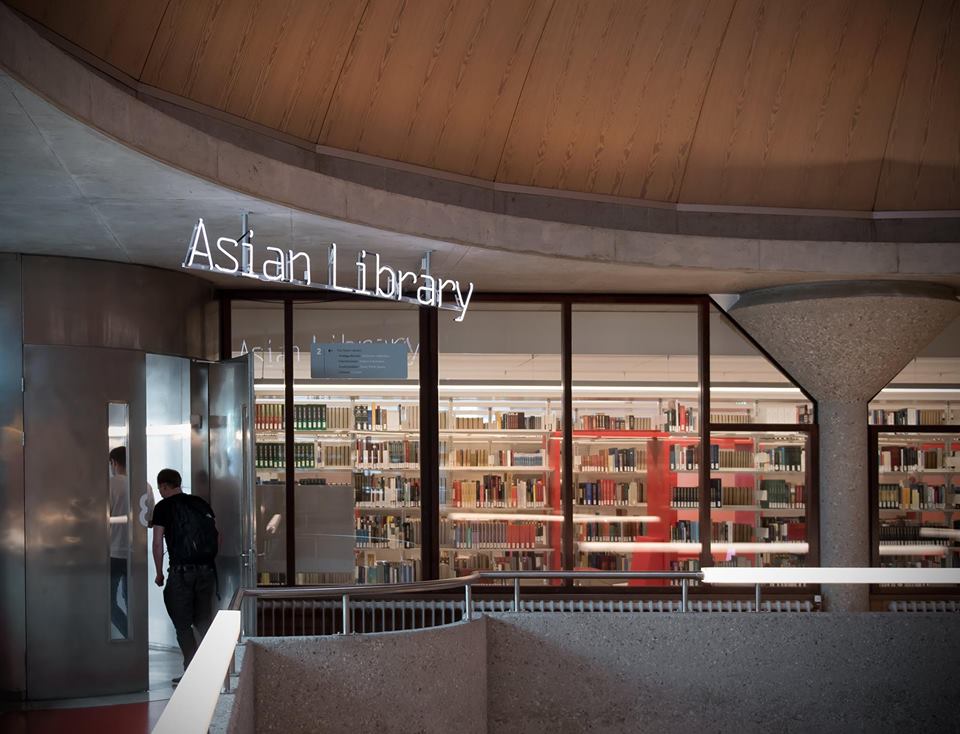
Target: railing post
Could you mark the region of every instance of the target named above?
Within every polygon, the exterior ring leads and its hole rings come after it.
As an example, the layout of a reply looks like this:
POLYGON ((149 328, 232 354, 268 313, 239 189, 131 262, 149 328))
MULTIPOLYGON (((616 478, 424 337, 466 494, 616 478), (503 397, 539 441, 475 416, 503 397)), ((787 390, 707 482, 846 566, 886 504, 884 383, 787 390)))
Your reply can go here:
POLYGON ((520 580, 517 576, 514 579, 514 612, 520 612, 520 580))
MULTIPOLYGON (((233 653, 232 653, 225 680, 224 689, 227 694, 231 693, 231 676, 235 673, 236 663, 236 647, 234 647, 233 653)), ((241 629, 242 627, 242 615, 241 617, 241 629)))
POLYGON ((351 626, 350 603, 350 596, 347 594, 343 594, 342 599, 342 625, 343 629, 342 634, 346 635, 352 632, 351 626))
POLYGON ((760 606, 761 602, 761 586, 758 582, 755 587, 755 612, 761 612, 760 606))
POLYGON ((681 598, 682 602, 681 607, 681 612, 686 612, 688 605, 688 579, 684 578, 681 581, 681 598))
POLYGON ((469 582, 464 585, 464 612, 463 616, 465 621, 470 621, 472 617, 472 588, 469 582))

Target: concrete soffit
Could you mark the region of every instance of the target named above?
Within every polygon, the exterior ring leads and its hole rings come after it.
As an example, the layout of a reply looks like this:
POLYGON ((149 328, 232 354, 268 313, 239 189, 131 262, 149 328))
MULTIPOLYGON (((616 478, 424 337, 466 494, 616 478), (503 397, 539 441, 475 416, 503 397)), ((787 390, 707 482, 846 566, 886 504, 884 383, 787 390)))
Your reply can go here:
POLYGON ((0 3, 0 65, 59 108, 123 144, 192 175, 263 200, 350 223, 408 235, 496 251, 658 270, 716 273, 715 290, 735 291, 792 282, 845 279, 919 279, 960 286, 960 212, 839 213, 666 205, 523 190, 320 149, 272 134, 161 94, 102 64, 58 37, 56 48, 34 25, 0 3))

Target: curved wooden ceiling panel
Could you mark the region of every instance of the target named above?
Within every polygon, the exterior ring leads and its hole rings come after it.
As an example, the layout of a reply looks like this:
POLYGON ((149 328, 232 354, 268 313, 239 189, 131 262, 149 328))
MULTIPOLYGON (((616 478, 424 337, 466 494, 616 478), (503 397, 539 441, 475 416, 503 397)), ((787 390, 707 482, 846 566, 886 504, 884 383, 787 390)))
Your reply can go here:
POLYGON ((944 0, 142 0, 9 0, 16 9, 110 65, 152 87, 304 141, 497 182, 666 202, 843 210, 960 209, 960 1, 944 0))
POLYGON ((139 79, 168 0, 139 0, 135 4, 118 0, 88 0, 73 2, 61 0, 6 0, 8 4, 64 38, 131 77, 139 79))
POLYGON ((497 179, 504 182, 665 201, 677 201, 680 182, 709 77, 732 6, 732 0, 660 2, 582 0, 578 2, 559 2, 552 14, 524 88, 497 179))
POLYGON ((860 210, 872 209, 880 166, 919 5, 898 0, 854 0, 799 3, 774 0, 739 0, 703 106, 681 197, 684 201, 713 204, 860 210))
POLYGON ((527 71, 553 0, 371 0, 355 37, 318 142, 336 148, 354 151, 492 180, 527 71))
POLYGON ((882 169, 876 203, 877 209, 894 211, 924 209, 960 209, 960 2, 948 0, 927 0, 923 5, 904 78, 882 169))

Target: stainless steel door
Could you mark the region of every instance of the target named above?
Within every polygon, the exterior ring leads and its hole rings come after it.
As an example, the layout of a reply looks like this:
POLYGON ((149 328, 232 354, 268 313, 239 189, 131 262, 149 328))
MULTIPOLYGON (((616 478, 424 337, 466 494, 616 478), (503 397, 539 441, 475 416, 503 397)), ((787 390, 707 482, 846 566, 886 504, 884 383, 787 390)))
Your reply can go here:
POLYGON ((129 627, 126 639, 111 639, 111 527, 108 406, 113 402, 127 405, 127 466, 132 497, 145 487, 145 370, 143 353, 113 349, 27 345, 24 349, 24 421, 27 438, 24 449, 25 477, 27 654, 27 694, 30 699, 78 697, 140 691, 148 688, 146 529, 139 521, 135 503, 128 503, 125 521, 131 529, 129 570, 125 603, 129 627))
POLYGON ((209 501, 215 513, 222 542, 217 564, 222 607, 227 606, 236 590, 241 587, 248 588, 256 585, 256 556, 255 552, 252 454, 253 438, 253 377, 251 354, 243 357, 207 364, 208 405, 209 501))

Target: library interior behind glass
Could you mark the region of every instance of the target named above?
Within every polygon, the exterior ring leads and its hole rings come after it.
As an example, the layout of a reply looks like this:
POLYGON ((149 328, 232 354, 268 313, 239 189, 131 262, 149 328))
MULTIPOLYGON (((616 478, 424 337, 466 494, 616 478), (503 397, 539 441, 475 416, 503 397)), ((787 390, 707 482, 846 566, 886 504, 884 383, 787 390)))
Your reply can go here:
MULTIPOLYGON (((679 571, 711 566, 818 566, 818 439, 815 402, 708 297, 593 303, 574 300, 480 301, 463 323, 445 311, 425 321, 417 307, 350 300, 315 302, 281 296, 273 300, 228 301, 231 356, 253 353, 256 403, 255 512, 259 585, 399 583, 492 570, 679 571), (421 391, 422 374, 436 375, 435 453, 421 451, 429 390, 421 391), (288 528, 287 502, 293 492, 295 527, 288 528), (569 394, 565 394, 564 369, 569 370, 569 394)), ((960 408, 953 388, 922 382, 929 377, 908 369, 872 400, 864 420, 873 460, 862 509, 870 513, 872 563, 877 566, 950 567, 958 564, 960 516, 960 408)), ((624 581, 623 591, 651 591, 669 581, 624 581)))

